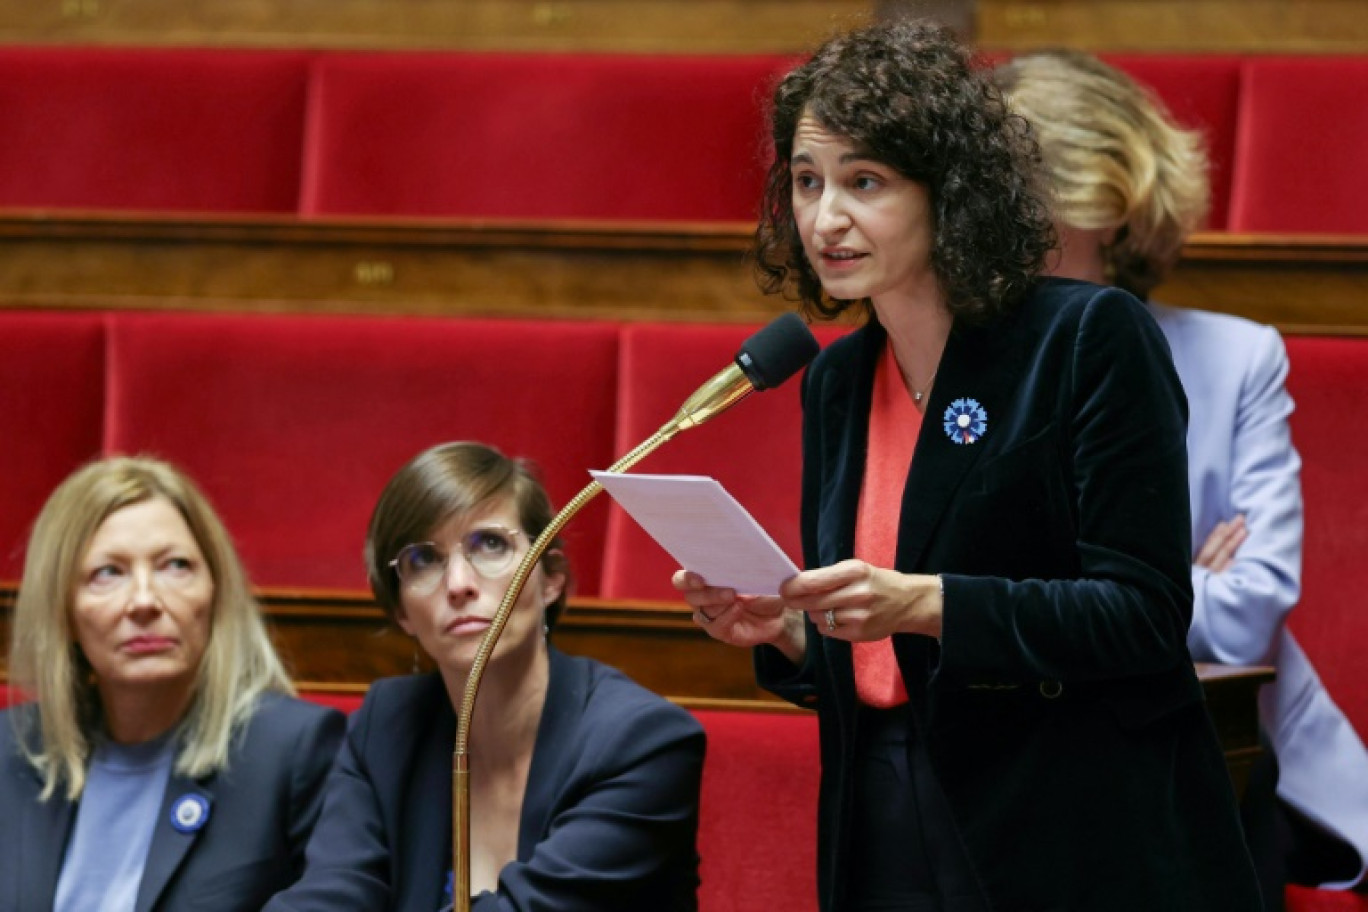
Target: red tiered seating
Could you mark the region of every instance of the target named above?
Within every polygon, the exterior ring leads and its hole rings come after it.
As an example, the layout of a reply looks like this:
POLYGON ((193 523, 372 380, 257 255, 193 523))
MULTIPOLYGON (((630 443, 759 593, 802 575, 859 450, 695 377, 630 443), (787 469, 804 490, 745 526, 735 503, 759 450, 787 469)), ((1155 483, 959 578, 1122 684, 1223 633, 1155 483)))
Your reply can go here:
POLYGON ((699 907, 706 912, 816 912, 817 793, 820 771, 817 725, 815 715, 719 711, 694 711, 708 734, 708 752, 703 775, 698 843, 701 858, 699 907))
MULTIPOLYGON (((1364 593, 1368 588, 1368 501, 1358 493, 1364 481, 1362 453, 1368 437, 1368 419, 1357 402, 1368 381, 1368 364, 1362 339, 1288 336, 1286 341, 1291 368, 1287 385, 1296 405, 1291 420, 1294 441, 1302 460, 1301 478, 1305 505, 1305 534, 1303 550, 1302 597, 1288 622, 1331 695, 1363 739, 1368 740, 1368 689, 1364 685, 1362 653, 1368 638, 1368 613, 1363 610, 1364 593)), ((1288 886, 1286 893, 1287 912, 1368 912, 1368 894, 1288 886)))
POLYGON ((0 145, 0 207, 267 212, 293 213, 297 208, 308 55, 299 52, 11 47, 0 49, 0 127, 6 139, 0 145))
POLYGON ((1368 912, 1368 894, 1344 891, 1326 890, 1290 885, 1285 890, 1286 912, 1368 912))
POLYGON ((1362 339, 1290 336, 1286 339, 1291 368, 1287 385, 1296 405, 1291 418, 1293 439, 1302 459, 1301 477, 1305 504, 1302 599, 1288 621, 1337 704, 1342 708, 1361 737, 1368 741, 1368 689, 1364 683, 1362 652, 1368 640, 1368 611, 1364 610, 1368 581, 1368 500, 1363 494, 1365 448, 1368 444, 1368 415, 1360 405, 1363 390, 1368 388, 1368 359, 1362 339))
POLYGON ((0 336, 0 421, 4 442, 0 447, 0 580, 18 580, 22 572, 23 556, 32 522, 53 489, 75 468, 101 454, 105 388, 104 355, 105 337, 104 318, 99 315, 7 312, 0 336))
POLYGON ((1368 148, 1368 108, 1362 101, 1368 93, 1368 58, 1255 58, 1246 62, 1238 129, 1229 229, 1236 232, 1311 233, 1368 233, 1368 181, 1364 177, 1363 151, 1368 148))
MULTIPOLYGON (((681 433, 635 467, 633 472, 713 475, 742 503, 798 565, 802 565, 798 522, 801 464, 801 407, 797 377, 777 390, 755 393, 709 423, 681 433)), ((658 430, 700 384, 731 362, 742 342, 758 328, 753 326, 643 324, 624 327, 622 337, 616 450, 623 454, 658 430)), ((615 505, 609 518, 602 595, 611 598, 679 599, 669 580, 678 564, 615 505)), ((846 330, 820 326, 815 332, 824 344, 846 330)))
POLYGON ((786 60, 777 56, 685 57, 573 54, 464 54, 338 55, 320 59, 314 76, 302 204, 306 215, 339 214, 595 219, 753 220, 757 215, 764 173, 762 99, 786 60))
MULTIPOLYGON (((591 480, 586 469, 610 462, 618 329, 615 324, 500 320, 447 320, 126 314, 110 326, 110 401, 106 445, 112 451, 147 450, 176 462, 204 487, 238 542, 252 579, 257 585, 365 589, 361 552, 368 518, 386 479, 406 461, 431 444, 458 439, 481 440, 538 462, 553 500, 562 504, 591 480)), ((583 594, 596 595, 606 519, 606 504, 591 506, 568 530, 568 546, 583 594)))

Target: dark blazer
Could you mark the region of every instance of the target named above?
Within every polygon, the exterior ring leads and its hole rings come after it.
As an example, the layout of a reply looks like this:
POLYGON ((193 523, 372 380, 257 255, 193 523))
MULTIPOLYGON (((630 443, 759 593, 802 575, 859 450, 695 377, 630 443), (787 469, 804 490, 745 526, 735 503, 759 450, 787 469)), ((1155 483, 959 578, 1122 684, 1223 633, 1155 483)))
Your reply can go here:
MULTIPOLYGON (((322 788, 346 724, 338 711, 273 694, 265 696, 231 752, 226 770, 195 781, 172 772, 158 815, 135 907, 138 912, 237 912, 256 912, 271 895, 294 881, 302 871, 305 846, 321 806, 322 788), (209 818, 197 832, 180 833, 171 824, 172 809, 179 799, 193 792, 209 802, 209 818)), ((77 807, 59 795, 40 803, 41 777, 19 752, 12 713, 28 713, 31 707, 18 706, 0 714, 0 872, 0 912, 37 912, 51 909, 77 807)))
MULTIPOLYGON (((536 739, 520 821, 516 861, 502 869, 498 894, 483 893, 471 904, 474 911, 554 909, 558 912, 671 912, 696 909, 698 802, 705 741, 701 725, 689 714, 600 663, 552 650, 548 693, 536 739)), ((433 912, 451 900, 443 894, 452 862, 452 753, 456 719, 441 677, 435 674, 376 681, 354 719, 328 784, 323 813, 310 845, 305 877, 267 906, 268 912, 433 912)))
MULTIPOLYGON (((1230 780, 1185 645, 1192 603, 1185 447, 1186 404, 1163 337, 1141 304, 1123 292, 1064 280, 1045 280, 1014 315, 984 329, 956 324, 947 343, 921 429, 901 507, 896 570, 942 575, 945 605, 942 638, 896 635, 893 641, 917 728, 985 897, 997 912, 1171 912, 1260 909, 1253 871, 1241 837, 1230 780), (966 399, 977 400, 987 425, 975 443, 955 443, 949 433, 966 399)), ((887 337, 877 322, 831 345, 804 377, 803 541, 807 566, 826 566, 852 556, 874 371, 887 337)), ((760 682, 784 698, 819 709, 823 771, 820 805, 819 885, 823 910, 840 912, 848 861, 852 757, 857 717, 850 646, 808 626, 808 654, 801 670, 768 647, 756 651, 760 682)))

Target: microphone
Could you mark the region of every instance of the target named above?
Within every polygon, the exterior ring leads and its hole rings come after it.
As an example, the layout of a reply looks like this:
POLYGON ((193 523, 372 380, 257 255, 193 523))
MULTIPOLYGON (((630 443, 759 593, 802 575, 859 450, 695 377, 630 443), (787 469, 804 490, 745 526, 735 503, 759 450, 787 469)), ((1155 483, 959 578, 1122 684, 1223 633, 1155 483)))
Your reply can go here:
MULTIPOLYGON (((609 467, 610 472, 626 471, 681 430, 696 427, 735 404, 751 392, 779 386, 814 358, 821 347, 802 319, 792 312, 783 314, 746 340, 732 362, 689 397, 674 417, 656 433, 609 467)), ((500 605, 480 643, 468 677, 458 714, 453 757, 453 912, 470 912, 470 887, 469 727, 484 670, 497 640, 532 571, 555 536, 582 507, 604 489, 595 480, 567 503, 533 542, 519 564, 500 605)))
POLYGON ((729 408, 754 391, 763 391, 780 385, 813 360, 821 348, 809 328, 797 314, 788 311, 748 338, 742 345, 733 362, 702 385, 686 400, 675 415, 658 432, 666 441, 681 430, 697 427, 729 408))

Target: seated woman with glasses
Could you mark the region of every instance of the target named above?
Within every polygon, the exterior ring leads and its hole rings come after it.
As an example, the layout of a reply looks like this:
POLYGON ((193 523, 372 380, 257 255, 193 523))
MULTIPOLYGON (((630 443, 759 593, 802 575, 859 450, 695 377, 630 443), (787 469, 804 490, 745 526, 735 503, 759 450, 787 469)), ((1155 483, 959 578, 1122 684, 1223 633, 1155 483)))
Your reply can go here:
POLYGON ((15 610, 9 674, 28 700, 0 715, 0 909, 65 911, 256 910, 272 895, 295 880, 303 869, 305 847, 322 803, 323 787, 345 726, 341 713, 292 698, 293 688, 275 652, 231 541, 209 503, 183 474, 165 463, 147 458, 112 458, 90 464, 66 479, 47 500, 32 530, 15 610))
MULTIPOLYGON (((705 735, 692 716, 596 661, 563 655, 546 640, 564 604, 570 568, 557 540, 530 575, 485 670, 469 732, 470 870, 474 912, 521 909, 595 912, 696 910, 697 858, 695 843, 705 735)), ((390 480, 374 510, 365 547, 371 589, 387 613, 436 662, 436 673, 375 682, 354 719, 329 782, 322 818, 312 840, 303 879, 268 905, 269 912, 351 909, 431 911, 451 902, 452 756, 458 709, 476 651, 524 554, 554 517, 547 494, 526 465, 479 443, 442 444, 419 455, 390 480)))

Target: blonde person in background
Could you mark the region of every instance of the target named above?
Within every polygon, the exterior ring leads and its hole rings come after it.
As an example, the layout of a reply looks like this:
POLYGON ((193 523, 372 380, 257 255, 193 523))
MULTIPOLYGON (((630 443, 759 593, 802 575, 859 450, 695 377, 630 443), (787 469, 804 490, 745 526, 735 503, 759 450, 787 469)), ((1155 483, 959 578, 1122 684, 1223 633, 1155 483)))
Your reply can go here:
POLYGON ((271 643, 230 538, 206 499, 184 475, 164 462, 143 458, 111 458, 88 465, 67 478, 46 501, 30 538, 14 617, 10 680, 30 701, 0 713, 0 909, 69 912, 253 912, 302 871, 305 845, 320 810, 322 787, 345 725, 340 713, 298 700, 271 643))
POLYGON ((1277 799, 1267 803, 1278 815, 1269 848, 1258 822, 1259 783, 1245 800, 1246 824, 1265 883, 1266 904, 1281 903, 1280 867, 1292 882, 1338 888, 1362 887, 1368 850, 1368 753, 1284 623, 1299 597, 1303 522, 1298 459, 1287 424, 1293 405, 1285 387, 1289 361, 1275 329, 1228 315, 1162 306, 1149 297, 1171 270, 1187 237, 1205 218, 1209 197, 1207 162, 1200 135, 1177 126, 1159 101, 1119 71, 1084 53, 1051 51, 1024 55, 999 67, 996 74, 1014 110, 1033 124, 1052 183, 1061 250, 1049 266, 1058 275, 1117 285, 1147 301, 1169 344, 1191 408, 1187 435, 1194 553, 1192 571, 1195 607, 1188 643, 1195 660, 1241 665, 1272 664, 1278 676, 1261 694, 1260 717, 1277 756, 1277 799))

